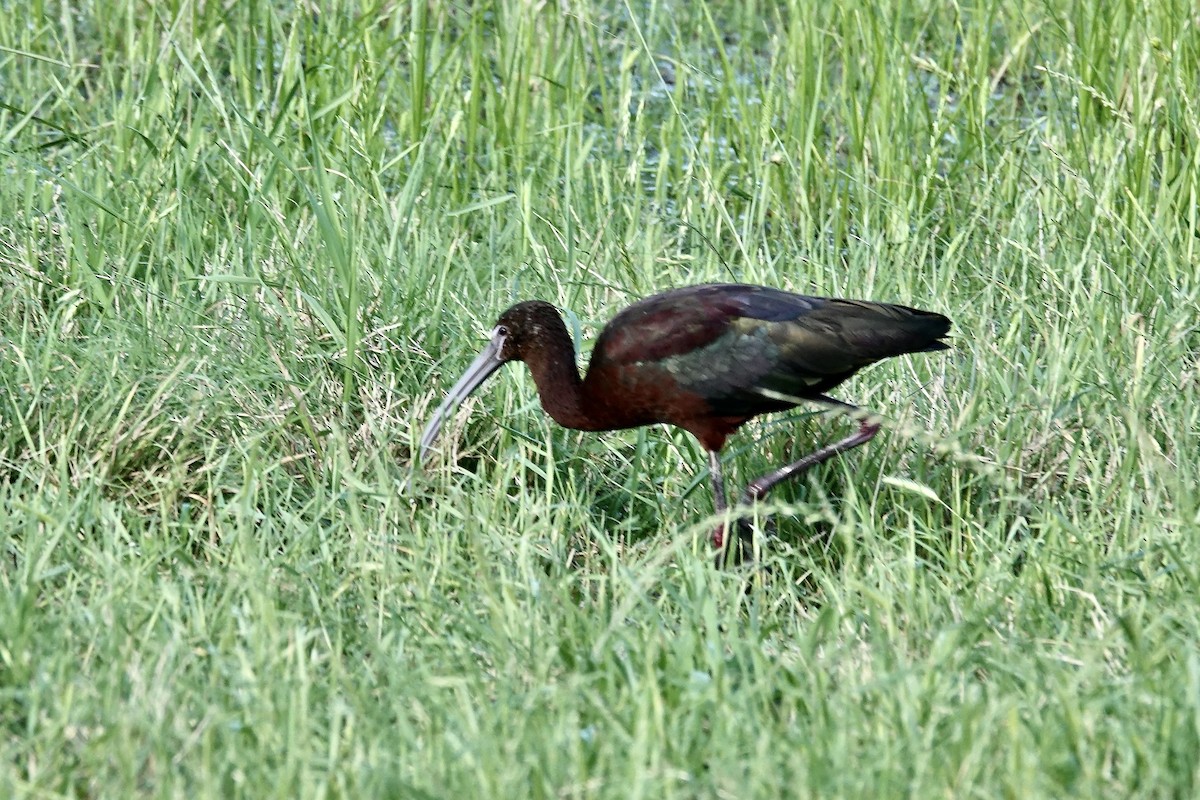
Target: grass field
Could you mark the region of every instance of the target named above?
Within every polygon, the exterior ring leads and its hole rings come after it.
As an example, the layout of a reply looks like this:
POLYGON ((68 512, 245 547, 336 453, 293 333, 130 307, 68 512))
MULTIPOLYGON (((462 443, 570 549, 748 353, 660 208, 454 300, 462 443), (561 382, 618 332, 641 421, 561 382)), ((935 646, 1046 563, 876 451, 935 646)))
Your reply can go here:
MULTIPOLYGON (((1195 797, 1200 791, 1200 313, 1200 14, 1183 0, 660 2, 303 3, 0 2, 0 797, 795 798, 1195 797), (954 350, 879 364, 835 392, 887 416, 880 438, 771 496, 777 530, 754 567, 716 571, 706 545, 714 520, 702 450, 688 435, 662 427, 596 436, 559 429, 541 413, 528 372, 511 366, 444 431, 439 456, 403 491, 420 427, 506 306, 536 296, 564 308, 585 357, 601 325, 624 304, 657 290, 718 279, 911 304, 952 317, 954 350)), ((737 485, 848 430, 848 423, 804 409, 751 423, 725 450, 725 471, 737 485)))

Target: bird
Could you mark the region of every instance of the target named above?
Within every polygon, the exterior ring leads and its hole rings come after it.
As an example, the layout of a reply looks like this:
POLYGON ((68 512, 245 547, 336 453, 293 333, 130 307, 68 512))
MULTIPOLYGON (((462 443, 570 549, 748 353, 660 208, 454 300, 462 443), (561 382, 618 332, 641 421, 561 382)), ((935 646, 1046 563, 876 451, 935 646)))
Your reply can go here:
MULTIPOLYGON (((523 361, 532 374, 544 412, 563 427, 584 431, 609 431, 666 423, 691 433, 706 450, 715 511, 723 515, 729 507, 719 454, 729 436, 752 418, 810 402, 842 411, 860 421, 856 432, 749 482, 739 501, 745 507, 761 500, 772 488, 841 453, 869 442, 880 430, 879 418, 827 394, 860 370, 882 359, 913 353, 946 350, 951 321, 941 314, 889 303, 808 296, 764 286, 716 282, 668 290, 633 303, 613 317, 597 338, 584 378, 577 369, 573 341, 557 308, 546 301, 532 300, 517 303, 501 314, 489 335, 489 342, 453 386, 427 423, 419 442, 418 464, 427 459, 445 419, 491 375, 507 362, 523 361)), ((723 526, 711 535, 721 564, 731 539, 723 526)), ((752 535, 739 523, 740 545, 752 535)))

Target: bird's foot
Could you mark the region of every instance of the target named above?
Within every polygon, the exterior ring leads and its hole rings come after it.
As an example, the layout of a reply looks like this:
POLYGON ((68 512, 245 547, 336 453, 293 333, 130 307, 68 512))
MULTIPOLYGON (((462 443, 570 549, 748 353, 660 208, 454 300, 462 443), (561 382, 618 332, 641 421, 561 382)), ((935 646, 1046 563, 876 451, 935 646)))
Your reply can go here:
MULTIPOLYGON (((716 561, 717 567, 738 565, 753 560, 754 555, 755 521, 752 515, 737 517, 730 525, 721 525, 712 533, 712 545, 717 552, 716 561)), ((773 516, 762 519, 761 535, 770 536, 775 535, 776 525, 773 516)))
POLYGON ((735 566, 743 562, 743 537, 740 520, 735 520, 730 523, 723 523, 714 530, 711 537, 712 546, 716 553, 714 562, 717 570, 727 566, 735 566))
POLYGON ((727 526, 724 523, 715 529, 711 536, 712 547, 717 550, 723 550, 728 531, 727 526))

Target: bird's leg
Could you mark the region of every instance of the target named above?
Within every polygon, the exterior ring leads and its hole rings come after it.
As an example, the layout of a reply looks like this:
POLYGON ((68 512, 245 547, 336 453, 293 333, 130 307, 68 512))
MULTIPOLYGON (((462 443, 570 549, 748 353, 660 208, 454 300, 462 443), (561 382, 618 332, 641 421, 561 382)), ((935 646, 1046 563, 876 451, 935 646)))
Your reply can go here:
POLYGON ((725 511, 728 507, 720 460, 717 451, 708 451, 709 461, 710 477, 712 485, 715 511, 718 513, 725 511))
POLYGON ((857 432, 839 441, 756 479, 748 485, 742 497, 742 504, 751 504, 758 501, 772 488, 780 482, 790 479, 838 454, 862 445, 872 439, 882 427, 878 422, 862 421, 857 432))
MULTIPOLYGON (((857 412, 860 419, 860 427, 854 434, 814 452, 796 461, 783 466, 752 481, 746 488, 741 499, 741 504, 749 506, 761 500, 769 490, 781 482, 795 477, 812 467, 828 460, 834 456, 859 446, 869 441, 877 434, 881 427, 876 417, 864 416, 865 412, 854 406, 822 395, 818 400, 823 403, 844 409, 849 413, 857 412)), ((748 525, 739 524, 741 537, 748 537, 749 533, 748 525)))
MULTIPOLYGON (((720 460, 718 452, 714 450, 708 450, 710 477, 712 488, 715 513, 722 516, 728 507, 720 460)), ((721 551, 726 537, 726 523, 723 519, 718 528, 712 533, 712 542, 714 547, 721 551)))
POLYGON ((744 548, 740 536, 730 543, 729 530, 729 523, 725 517, 728 505, 719 456, 716 450, 709 450, 709 464, 715 511, 722 518, 717 528, 713 531, 711 541, 716 552, 715 565, 718 570, 727 565, 739 564, 744 558, 744 548))

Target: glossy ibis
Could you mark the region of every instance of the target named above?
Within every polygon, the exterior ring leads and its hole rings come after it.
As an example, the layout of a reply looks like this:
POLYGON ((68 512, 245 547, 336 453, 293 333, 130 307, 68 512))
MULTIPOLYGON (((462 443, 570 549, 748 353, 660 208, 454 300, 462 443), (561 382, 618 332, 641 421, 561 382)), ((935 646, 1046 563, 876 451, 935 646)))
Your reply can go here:
MULTIPOLYGON (((857 409, 825 394, 863 368, 881 359, 916 352, 945 350, 950 321, 942 315, 891 304, 805 296, 753 285, 709 284, 671 290, 634 303, 608 322, 595 345, 586 375, 582 380, 576 367, 573 343, 558 311, 545 301, 520 302, 504 312, 491 332, 491 340, 452 388, 426 427, 420 441, 420 457, 425 458, 450 410, 507 361, 524 361, 532 373, 544 410, 563 427, 589 431, 624 429, 665 422, 691 432, 707 450, 716 511, 726 511, 727 501, 718 454, 730 434, 756 415, 785 410, 808 400, 854 413, 857 409)), ((750 482, 741 499, 746 505, 760 499, 775 485, 875 437, 880 424, 859 411, 857 432, 750 482)), ((724 548, 724 528, 713 534, 714 546, 724 548)))

